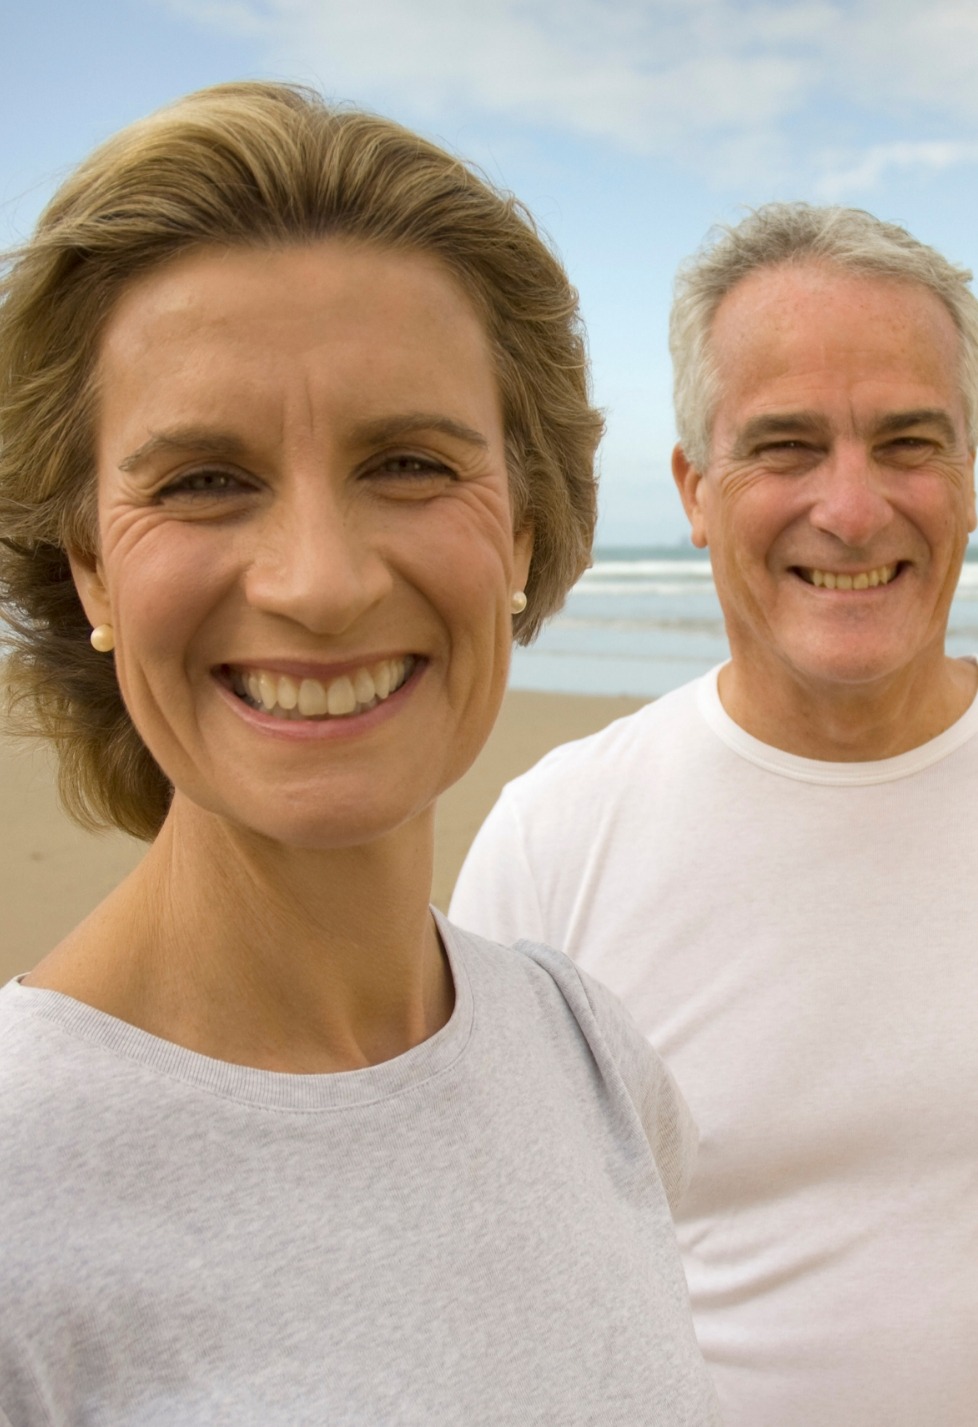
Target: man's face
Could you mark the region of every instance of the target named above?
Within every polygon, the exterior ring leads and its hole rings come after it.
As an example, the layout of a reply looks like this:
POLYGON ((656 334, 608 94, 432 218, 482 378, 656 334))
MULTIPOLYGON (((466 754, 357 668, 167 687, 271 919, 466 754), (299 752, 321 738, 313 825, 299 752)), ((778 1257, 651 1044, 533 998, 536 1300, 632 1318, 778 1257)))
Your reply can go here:
POLYGON ((922 286, 812 264, 759 270, 738 284, 720 304, 710 339, 720 381, 708 468, 700 473, 676 450, 674 470, 697 546, 709 546, 732 653, 736 682, 757 704, 831 699, 860 689, 897 697, 943 666, 945 628, 969 532, 975 525, 973 466, 959 384, 959 337, 941 301, 922 286))

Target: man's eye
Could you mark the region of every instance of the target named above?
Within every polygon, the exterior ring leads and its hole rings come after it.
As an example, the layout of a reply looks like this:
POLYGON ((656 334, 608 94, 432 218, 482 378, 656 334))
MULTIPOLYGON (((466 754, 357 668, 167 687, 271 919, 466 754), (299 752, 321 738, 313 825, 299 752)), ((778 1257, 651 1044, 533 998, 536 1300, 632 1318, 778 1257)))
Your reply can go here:
POLYGON ((926 437, 914 436, 905 436, 888 441, 881 448, 883 459, 888 458, 898 462, 916 462, 926 458, 935 448, 935 443, 926 437))
POLYGON ((785 438, 784 440, 772 441, 766 443, 756 451, 756 458, 761 461, 766 461, 774 464, 795 462, 801 459, 806 459, 810 456, 812 448, 809 444, 794 438, 785 438))

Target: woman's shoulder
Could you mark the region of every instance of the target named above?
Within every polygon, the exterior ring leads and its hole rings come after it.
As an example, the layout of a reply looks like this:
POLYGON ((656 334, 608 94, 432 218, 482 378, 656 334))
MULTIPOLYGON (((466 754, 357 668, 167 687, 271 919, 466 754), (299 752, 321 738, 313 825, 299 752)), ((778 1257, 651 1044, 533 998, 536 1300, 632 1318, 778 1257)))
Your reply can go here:
POLYGON ((35 1086, 37 1081, 36 1070, 41 1066, 56 1073, 56 1064, 49 1063, 50 1043, 58 1034, 46 1018, 35 1014, 43 998, 15 978, 0 988, 0 1116, 10 1105, 12 1098, 35 1086))
POLYGON ((96 1020, 100 1013, 58 992, 23 985, 15 979, 0 989, 0 1143, 4 1144, 0 1167, 0 1199, 10 1205, 11 1186, 18 1182, 18 1165, 27 1184, 43 1182, 44 1174, 63 1179, 66 1157, 77 1157, 81 1146, 91 1143, 100 1151, 110 1144, 126 1107, 128 1087, 120 1058, 106 1053, 95 1037, 85 1033, 85 1020, 96 1020))
POLYGON ((92 1124, 97 1124, 97 1112, 86 1118, 83 1106, 92 1093, 92 1080, 83 1047, 36 1010, 42 995, 13 981, 0 989, 0 1145, 0 1272, 8 1275, 29 1271, 31 1258, 42 1238, 45 1225, 50 1232, 50 1200, 62 1194, 65 1180, 75 1171, 80 1146, 92 1124))
POLYGON ((690 1112, 669 1070, 640 1031, 616 995, 580 969, 564 954, 548 945, 523 940, 506 947, 439 919, 442 936, 450 945, 453 965, 464 965, 473 983, 473 999, 490 1001, 490 1017, 524 1021, 530 1034, 569 1045, 573 1054, 584 1056, 596 1065, 605 1082, 640 1123, 642 1133, 650 1145, 671 1207, 675 1209, 691 1178, 698 1137, 690 1112))

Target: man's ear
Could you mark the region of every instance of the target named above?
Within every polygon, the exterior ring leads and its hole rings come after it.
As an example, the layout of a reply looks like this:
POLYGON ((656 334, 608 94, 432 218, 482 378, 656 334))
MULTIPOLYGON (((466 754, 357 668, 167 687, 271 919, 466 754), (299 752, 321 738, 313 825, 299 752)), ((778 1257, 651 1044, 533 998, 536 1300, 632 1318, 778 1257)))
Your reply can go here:
POLYGON ((976 497, 974 476, 975 454, 975 450, 970 450, 970 457, 972 478, 969 496, 969 517, 968 528, 969 532, 973 533, 978 525, 978 515, 976 515, 976 497))
POLYGON ((696 548, 703 549, 708 547, 708 537, 706 515, 702 499, 703 491, 703 474, 688 459, 681 445, 676 445, 672 454, 672 474, 691 528, 691 541, 696 548))
POLYGON ((75 588, 86 615, 93 628, 101 624, 111 622, 110 604, 102 576, 100 561, 98 557, 70 547, 67 553, 75 588))

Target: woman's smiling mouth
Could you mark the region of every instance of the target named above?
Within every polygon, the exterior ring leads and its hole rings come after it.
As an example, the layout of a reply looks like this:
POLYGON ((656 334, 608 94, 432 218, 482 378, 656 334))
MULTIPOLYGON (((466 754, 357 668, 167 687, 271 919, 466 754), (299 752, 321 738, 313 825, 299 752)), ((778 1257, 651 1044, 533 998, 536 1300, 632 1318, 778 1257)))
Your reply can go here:
POLYGON ((405 683, 417 665, 417 656, 410 655, 379 661, 327 680, 281 674, 258 667, 222 666, 221 678, 237 697, 254 709, 280 719, 293 721, 318 720, 347 717, 367 712, 385 700, 405 683))

